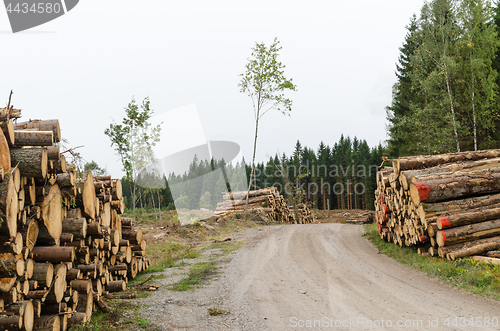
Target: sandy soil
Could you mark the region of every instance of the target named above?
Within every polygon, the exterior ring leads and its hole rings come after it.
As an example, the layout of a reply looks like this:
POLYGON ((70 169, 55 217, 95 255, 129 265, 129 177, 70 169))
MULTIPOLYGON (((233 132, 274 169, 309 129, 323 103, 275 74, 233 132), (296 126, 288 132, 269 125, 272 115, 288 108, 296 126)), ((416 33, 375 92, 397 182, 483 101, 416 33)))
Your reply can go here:
MULTIPOLYGON (((152 296, 144 299, 143 304, 149 305, 142 312, 161 330, 396 330, 500 330, 500 306, 498 302, 467 294, 412 270, 379 253, 363 236, 362 226, 356 225, 329 224, 313 224, 309 225, 291 225, 248 230, 236 235, 247 240, 246 244, 235 253, 220 259, 220 275, 200 288, 190 292, 174 292, 163 288, 152 296), (207 309, 213 306, 231 313, 223 316, 208 316, 207 309), (489 317, 491 326, 486 325, 489 317)), ((158 282, 167 283, 182 276, 174 269, 168 269, 169 277, 158 282)), ((209 259, 216 251, 207 253, 201 258, 209 259)))

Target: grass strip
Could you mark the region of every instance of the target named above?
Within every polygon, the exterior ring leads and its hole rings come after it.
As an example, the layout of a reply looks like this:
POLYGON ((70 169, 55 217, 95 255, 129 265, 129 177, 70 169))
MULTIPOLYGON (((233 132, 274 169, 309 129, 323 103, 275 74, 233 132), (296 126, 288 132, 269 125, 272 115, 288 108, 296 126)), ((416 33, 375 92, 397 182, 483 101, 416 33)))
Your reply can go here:
POLYGON ((216 273, 216 264, 213 262, 199 262, 192 267, 189 272, 187 277, 176 283, 170 285, 168 289, 179 291, 186 291, 192 289, 197 286, 203 281, 208 279, 216 273))

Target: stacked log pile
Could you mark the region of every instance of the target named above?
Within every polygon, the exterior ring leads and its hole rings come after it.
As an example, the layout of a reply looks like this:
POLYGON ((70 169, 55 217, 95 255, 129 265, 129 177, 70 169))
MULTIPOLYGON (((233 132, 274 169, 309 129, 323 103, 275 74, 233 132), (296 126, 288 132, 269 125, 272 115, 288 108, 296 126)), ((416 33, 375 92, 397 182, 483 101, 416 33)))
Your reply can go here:
MULTIPOLYGON (((306 204, 298 204, 297 207, 292 206, 288 206, 285 200, 276 187, 269 187, 264 189, 248 191, 248 212, 264 214, 270 221, 287 223, 302 224, 311 223, 315 221, 314 215, 306 204)), ((223 216, 232 213, 244 213, 246 204, 247 191, 230 192, 223 192, 223 202, 218 203, 215 212, 215 216, 223 216)))
POLYGON ((392 167, 387 167, 377 173, 377 186, 375 203, 377 223, 381 238, 400 245, 417 247, 421 254, 451 259, 475 255, 481 255, 500 248, 500 150, 486 150, 482 151, 454 153, 438 155, 403 157, 392 161, 392 167))
POLYGON ((56 144, 61 140, 58 120, 37 120, 13 124, 12 119, 20 116, 20 111, 8 107, 0 110, 0 218, 0 330, 66 330, 68 325, 84 323, 91 317, 94 306, 106 307, 101 298, 104 293, 124 290, 128 280, 135 277, 139 271, 149 266, 149 261, 145 256, 146 245, 140 229, 134 229, 132 219, 121 218, 124 208, 120 181, 109 177, 93 177, 89 171, 84 178, 77 181, 75 167, 67 165, 56 144))

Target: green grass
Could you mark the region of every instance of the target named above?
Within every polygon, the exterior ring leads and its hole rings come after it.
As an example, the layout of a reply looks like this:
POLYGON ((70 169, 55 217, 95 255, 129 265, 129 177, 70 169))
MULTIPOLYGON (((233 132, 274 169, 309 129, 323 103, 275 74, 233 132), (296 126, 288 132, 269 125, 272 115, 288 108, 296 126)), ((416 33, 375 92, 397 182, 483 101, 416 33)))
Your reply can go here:
POLYGON ((153 328, 151 323, 148 319, 141 317, 138 311, 140 307, 139 305, 128 302, 121 302, 113 301, 109 303, 112 309, 111 313, 94 312, 90 320, 82 325, 74 325, 69 328, 72 331, 123 331, 127 330, 146 331, 154 331, 158 329, 153 328))
POLYGON ((179 291, 185 291, 190 290, 199 285, 203 281, 208 279, 216 273, 216 264, 213 262, 199 262, 192 267, 189 272, 187 277, 176 283, 170 285, 168 289, 179 291))
POLYGON ((175 262, 181 259, 186 258, 195 258, 198 256, 198 252, 194 246, 187 245, 183 245, 173 242, 159 242, 148 246, 147 250, 148 256, 152 257, 152 265, 144 272, 149 273, 161 272, 167 268, 174 266, 175 262))
POLYGON ((424 272, 430 276, 437 278, 461 289, 469 292, 498 300, 500 300, 500 266, 477 262, 470 258, 464 258, 451 261, 437 257, 426 257, 419 255, 415 249, 405 247, 401 247, 395 244, 386 242, 381 239, 375 224, 365 226, 366 237, 378 248, 380 252, 396 260, 417 270, 424 272))
POLYGON ((216 242, 202 249, 204 250, 213 249, 221 249, 223 254, 223 255, 227 255, 237 250, 242 247, 245 241, 243 240, 237 240, 239 241, 230 240, 232 241, 216 242))
POLYGON ((210 308, 208 309, 207 309, 210 316, 218 316, 223 315, 230 314, 230 312, 225 311, 218 308, 210 308))

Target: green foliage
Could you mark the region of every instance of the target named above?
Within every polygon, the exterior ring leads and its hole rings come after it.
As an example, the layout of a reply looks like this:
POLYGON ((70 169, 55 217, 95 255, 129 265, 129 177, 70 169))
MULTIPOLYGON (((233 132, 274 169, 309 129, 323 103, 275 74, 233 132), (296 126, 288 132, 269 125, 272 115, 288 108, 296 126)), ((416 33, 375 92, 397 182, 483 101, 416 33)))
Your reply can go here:
POLYGON ((94 177, 99 176, 105 175, 105 169, 101 168, 93 159, 91 162, 87 162, 84 166, 84 173, 88 172, 86 171, 91 171, 91 172, 94 177))
POLYGON ((210 316, 218 316, 223 315, 230 314, 229 312, 222 310, 218 308, 209 308, 207 309, 210 316))
POLYGON ((279 51, 282 49, 277 38, 275 38, 272 44, 268 47, 263 43, 256 43, 246 66, 246 71, 240 75, 241 79, 239 84, 240 92, 245 93, 251 98, 253 106, 255 122, 255 131, 252 162, 248 190, 250 190, 250 184, 255 172, 255 156, 256 152, 259 121, 267 112, 274 109, 280 111, 285 115, 291 112, 292 103, 291 99, 287 98, 284 93, 288 90, 292 91, 296 91, 296 86, 292 83, 292 79, 287 79, 284 74, 284 70, 285 66, 278 60, 279 51))
POLYGON ((252 98, 256 119, 260 119, 266 112, 272 109, 280 110, 284 115, 291 111, 292 101, 283 94, 287 90, 296 90, 296 86, 292 83, 292 79, 287 79, 284 75, 284 65, 278 61, 279 51, 283 48, 279 45, 279 41, 275 38, 272 44, 268 47, 263 43, 257 43, 252 50, 251 56, 248 60, 245 73, 240 75, 241 79, 239 84, 240 92, 245 93, 252 98))
POLYGON ((393 88, 392 104, 387 109, 390 157, 420 154, 430 154, 487 148, 498 148, 498 139, 494 139, 500 132, 498 109, 498 77, 497 70, 500 66, 498 58, 498 25, 493 24, 495 12, 487 0, 434 0, 424 3, 419 18, 412 17, 397 66, 397 81, 393 88))
POLYGON ((187 277, 176 283, 169 286, 171 290, 181 291, 185 291, 190 290, 199 285, 201 282, 206 280, 215 274, 216 264, 212 262, 201 262, 194 265, 190 270, 187 277))
POLYGON ((133 97, 125 109, 126 115, 120 124, 113 123, 105 130, 105 134, 111 139, 111 146, 114 146, 117 155, 120 156, 124 171, 128 180, 132 180, 134 173, 139 165, 137 161, 145 161, 136 159, 139 149, 145 148, 144 152, 150 153, 153 146, 158 142, 160 130, 160 125, 152 128, 148 121, 151 117, 154 111, 150 107, 150 101, 147 96, 143 101, 139 107, 133 97))

